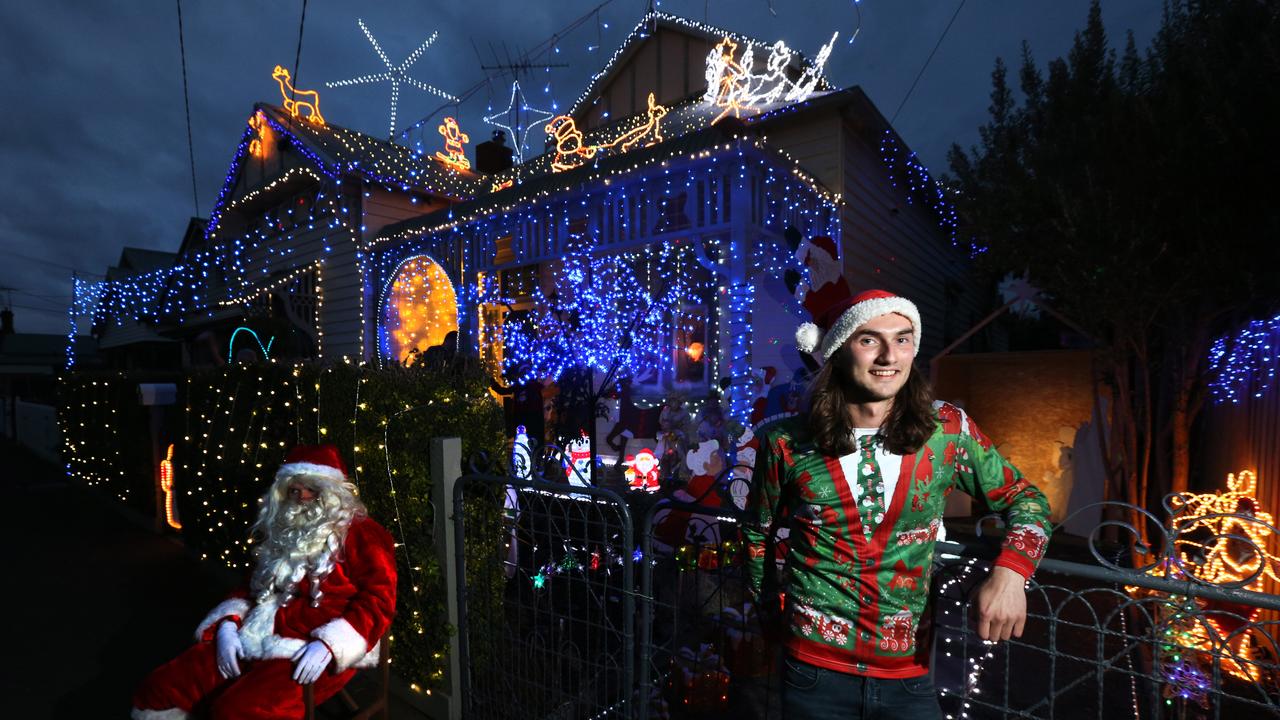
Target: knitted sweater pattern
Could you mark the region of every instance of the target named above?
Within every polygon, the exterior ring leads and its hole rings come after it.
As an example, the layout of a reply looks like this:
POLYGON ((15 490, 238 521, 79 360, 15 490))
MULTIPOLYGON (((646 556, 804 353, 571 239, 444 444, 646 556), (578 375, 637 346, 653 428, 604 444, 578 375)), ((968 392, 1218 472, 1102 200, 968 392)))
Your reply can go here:
MULTIPOLYGON (((936 430, 916 454, 904 456, 892 498, 883 498, 882 521, 865 527, 858 506, 859 495, 873 490, 846 476, 840 459, 819 453, 800 415, 761 427, 749 507, 756 522, 744 527, 750 584, 760 599, 782 595, 787 654, 802 661, 842 672, 885 678, 912 678, 928 672, 928 649, 919 626, 928 598, 934 548, 947 497, 956 487, 1005 517, 1007 532, 996 564, 1030 577, 1043 554, 1051 528, 1046 497, 1006 460, 967 414, 952 404, 936 402, 936 430), (784 576, 773 573, 777 529, 789 527, 784 576)), ((876 475, 871 454, 860 466, 867 475, 876 475)))

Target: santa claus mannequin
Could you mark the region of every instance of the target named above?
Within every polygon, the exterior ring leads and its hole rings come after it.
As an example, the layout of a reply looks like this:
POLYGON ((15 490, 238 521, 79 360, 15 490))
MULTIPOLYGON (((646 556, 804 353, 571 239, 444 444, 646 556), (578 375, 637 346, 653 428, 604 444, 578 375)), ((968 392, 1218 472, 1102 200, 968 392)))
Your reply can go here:
POLYGON ((195 645, 145 678, 134 697, 134 720, 168 720, 186 718, 196 711, 215 719, 270 719, 303 718, 303 684, 314 684, 317 703, 340 691, 358 668, 377 664, 378 645, 395 612, 396 574, 393 539, 387 531, 368 516, 333 445, 295 447, 278 471, 252 531, 256 564, 250 583, 216 607, 198 625, 195 645))

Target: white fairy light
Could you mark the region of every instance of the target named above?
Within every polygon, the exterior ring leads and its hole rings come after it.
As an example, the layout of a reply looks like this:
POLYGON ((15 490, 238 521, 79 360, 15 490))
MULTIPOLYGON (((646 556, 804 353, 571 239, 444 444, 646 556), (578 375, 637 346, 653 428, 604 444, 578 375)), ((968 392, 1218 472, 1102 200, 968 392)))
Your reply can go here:
POLYGON ((554 113, 530 107, 517 80, 512 85, 509 104, 506 109, 484 117, 485 122, 499 128, 505 129, 513 141, 513 146, 517 163, 523 162, 523 153, 527 144, 527 138, 537 128, 553 117, 554 113), (521 122, 522 112, 527 121, 521 122))
POLYGON ((390 132, 393 136, 395 132, 398 97, 401 83, 407 84, 452 102, 458 102, 457 98, 441 90, 407 75, 407 71, 422 55, 425 51, 437 38, 438 32, 433 32, 429 38, 425 41, 399 65, 393 64, 362 20, 358 19, 358 25, 387 69, 385 72, 365 75, 345 80, 326 83, 326 87, 333 88, 361 84, 370 84, 390 81, 392 90, 390 105, 390 132))

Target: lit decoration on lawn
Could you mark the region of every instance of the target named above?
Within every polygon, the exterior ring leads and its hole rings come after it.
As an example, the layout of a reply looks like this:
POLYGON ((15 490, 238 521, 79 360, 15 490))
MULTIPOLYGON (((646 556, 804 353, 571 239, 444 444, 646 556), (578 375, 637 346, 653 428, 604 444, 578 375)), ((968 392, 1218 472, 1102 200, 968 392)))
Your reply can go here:
POLYGON ((625 476, 630 489, 634 490, 638 489, 656 493, 659 489, 659 466, 658 459, 650 448, 643 448, 634 455, 627 457, 623 463, 626 467, 625 476))
POLYGON ((381 302, 382 336, 380 353, 384 363, 388 361, 404 363, 418 353, 443 344, 447 335, 458 330, 457 298, 453 286, 443 268, 427 255, 418 255, 403 261, 386 288, 381 302))
POLYGON ((762 106, 779 102, 798 103, 808 99, 823 80, 822 69, 829 58, 838 35, 837 31, 819 52, 814 62, 802 72, 796 81, 789 79, 786 72, 791 63, 793 53, 780 39, 772 46, 763 74, 753 74, 754 49, 749 43, 735 61, 734 55, 740 45, 729 37, 724 37, 707 56, 705 73, 707 88, 703 98, 704 102, 723 110, 710 124, 714 124, 730 114, 739 119, 743 110, 755 110, 762 106))
POLYGON ((326 87, 331 88, 363 84, 390 82, 391 86, 390 115, 390 132, 393 136, 395 132, 397 107, 401 84, 405 84, 436 95, 450 102, 458 102, 457 98, 435 87, 407 75, 408 70, 437 38, 439 32, 434 32, 412 53, 399 65, 393 64, 365 24, 362 19, 357 19, 358 25, 386 68, 385 72, 359 76, 351 79, 326 83, 326 87))
POLYGON ((174 444, 170 443, 167 449, 166 457, 160 461, 159 473, 161 490, 164 494, 164 500, 167 524, 174 529, 182 530, 182 525, 176 517, 173 496, 174 472, 172 460, 174 451, 174 444))
POLYGON ((470 142, 469 134, 462 132, 455 118, 447 116, 437 128, 438 133, 444 137, 445 152, 435 152, 435 158, 455 170, 469 170, 471 166, 465 155, 464 144, 470 142))
POLYGON ((1210 390, 1215 404, 1226 402, 1236 404, 1248 397, 1261 398, 1274 384, 1276 372, 1280 365, 1280 314, 1269 319, 1252 321, 1245 329, 1220 337, 1213 343, 1209 353, 1210 390))
POLYGON ((255 135, 249 146, 249 153, 256 157, 263 158, 270 154, 273 139, 270 127, 263 112, 259 109, 249 118, 248 125, 252 128, 255 135))
POLYGON ((555 276, 553 289, 546 293, 537 283, 532 289, 533 308, 526 317, 507 322, 503 327, 503 347, 505 364, 509 377, 519 384, 533 380, 558 380, 565 371, 575 367, 589 368, 621 378, 645 377, 663 371, 673 363, 671 309, 702 304, 711 291, 691 275, 685 249, 673 242, 638 253, 596 257, 583 250, 567 255, 555 276), (659 274, 656 291, 651 292, 643 275, 659 274))
POLYGON ((274 69, 272 76, 278 83, 282 96, 282 103, 286 111, 296 118, 304 117, 301 110, 306 109, 305 119, 318 125, 324 125, 325 121, 319 110, 319 101, 318 92, 313 90, 297 90, 292 86, 289 71, 278 64, 274 69))
POLYGON ((509 103, 506 109, 484 117, 485 122, 505 130, 514 140, 514 151, 517 164, 523 162, 526 149, 528 136, 536 128, 545 124, 555 114, 529 106, 517 80, 512 85, 509 103))
POLYGON ((566 479, 570 485, 581 487, 589 487, 592 483, 591 450, 591 440, 584 429, 578 438, 573 439, 566 443, 564 450, 563 463, 566 479))
MULTIPOLYGON (((1173 496, 1172 501, 1178 532, 1179 561, 1177 568, 1169 568, 1171 575, 1187 572, 1212 585, 1241 587, 1252 592, 1262 592, 1265 579, 1280 580, 1276 570, 1278 558, 1265 550, 1275 518, 1263 510, 1256 496, 1257 481, 1255 473, 1245 470, 1227 477, 1228 492, 1173 496)), ((1235 605, 1224 607, 1213 601, 1197 600, 1205 612, 1203 619, 1177 635, 1174 642, 1188 650, 1223 654, 1222 667, 1233 675, 1247 680, 1260 681, 1258 663, 1252 661, 1257 654, 1250 632, 1236 632, 1242 625, 1255 623, 1261 611, 1257 606, 1245 609, 1235 605), (1242 619, 1233 617, 1247 612, 1242 619)))

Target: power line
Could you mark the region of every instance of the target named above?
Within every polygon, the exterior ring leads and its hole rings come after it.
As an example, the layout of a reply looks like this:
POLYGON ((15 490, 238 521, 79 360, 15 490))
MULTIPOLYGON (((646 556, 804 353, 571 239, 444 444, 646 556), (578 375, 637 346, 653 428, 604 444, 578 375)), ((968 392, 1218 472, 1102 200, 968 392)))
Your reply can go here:
POLYGON ((22 254, 8 249, 7 255, 24 259, 30 261, 44 264, 82 274, 102 278, 106 277, 101 273, 96 273, 83 270, 82 269, 58 263, 45 259, 22 254))
POLYGON ((303 37, 307 4, 307 0, 303 0, 295 60, 294 71, 291 84, 294 89, 291 93, 291 97, 295 93, 298 82, 298 73, 303 37))
POLYGON ((962 0, 938 40, 897 109, 890 120, 890 125, 894 124, 893 123, 911 95, 920 79, 936 53, 959 14, 964 5, 966 0, 962 0))
POLYGON ((191 117, 188 93, 188 81, 185 58, 185 47, 181 6, 181 0, 176 0, 179 30, 180 51, 184 93, 184 104, 186 115, 186 121, 193 195, 193 211, 195 217, 199 217, 199 210, 196 173, 194 158, 193 138, 191 127, 191 117))

